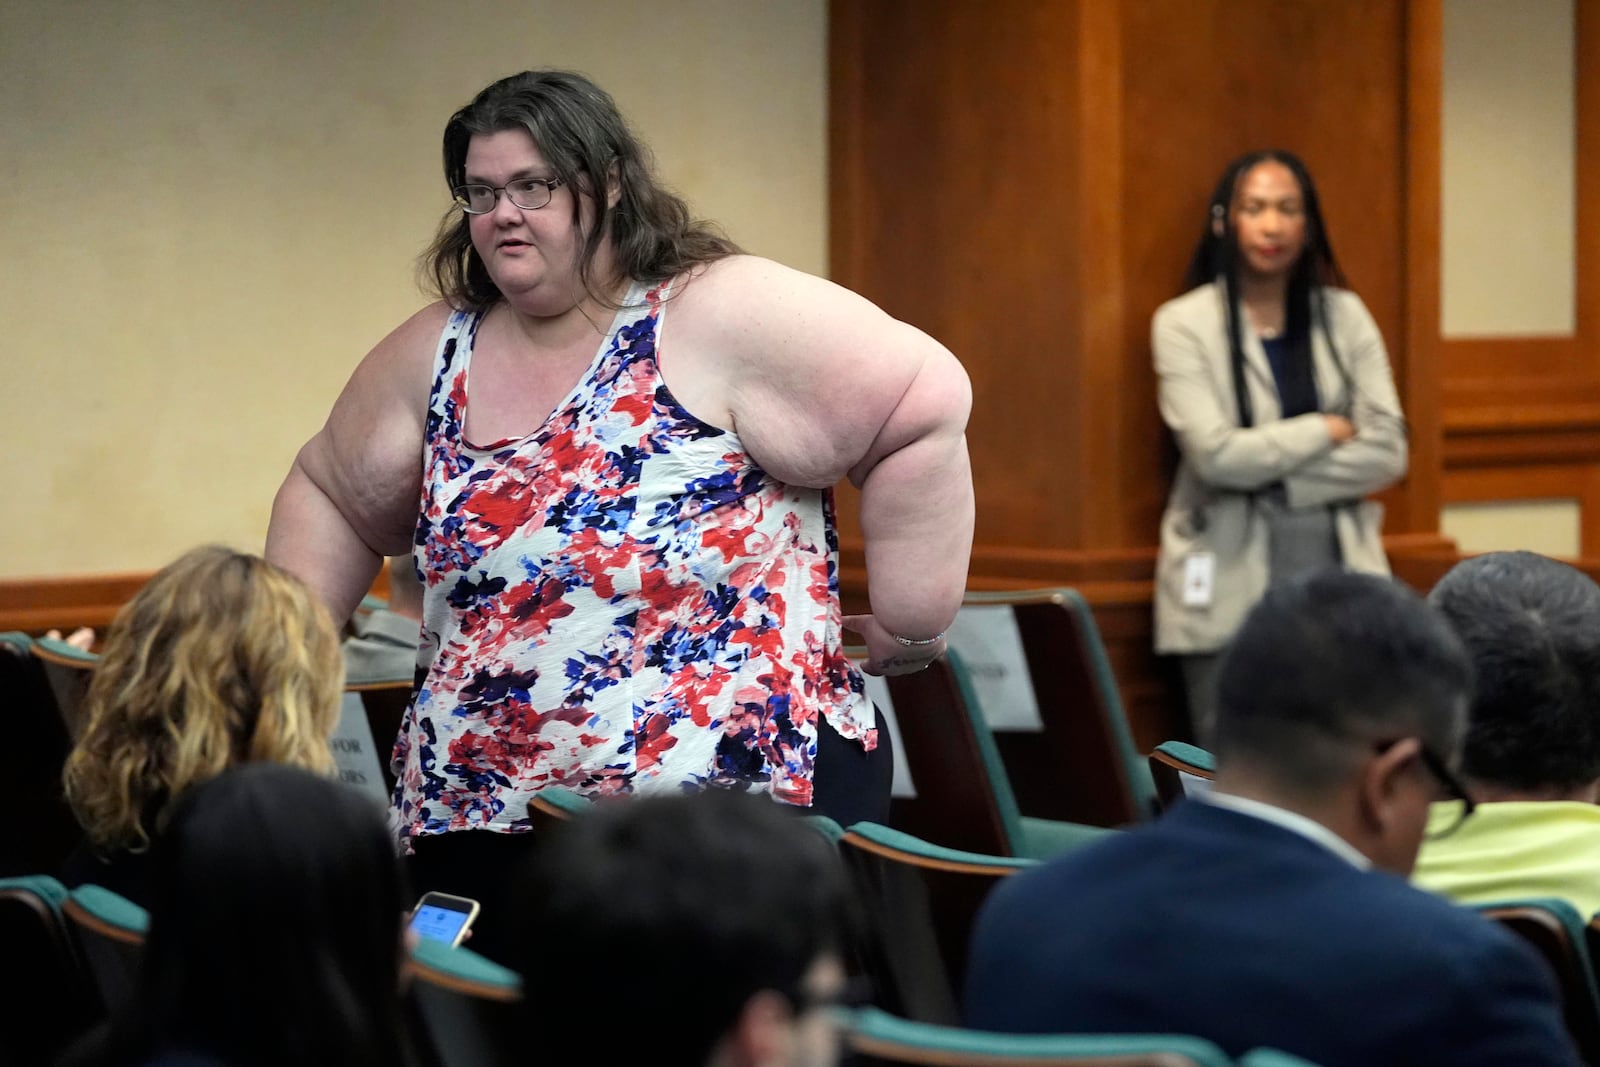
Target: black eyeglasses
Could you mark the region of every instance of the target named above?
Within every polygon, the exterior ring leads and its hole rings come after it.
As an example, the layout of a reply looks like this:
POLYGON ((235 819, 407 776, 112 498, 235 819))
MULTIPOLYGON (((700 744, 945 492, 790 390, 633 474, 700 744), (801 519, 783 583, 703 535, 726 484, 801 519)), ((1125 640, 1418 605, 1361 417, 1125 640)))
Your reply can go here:
MULTIPOLYGON (((1420 748, 1420 757, 1430 772, 1444 787, 1448 798, 1442 809, 1450 812, 1449 816, 1438 819, 1430 818, 1430 825, 1424 836, 1429 840, 1436 840, 1453 834, 1474 812, 1476 804, 1464 784, 1450 769, 1444 759, 1424 742, 1420 748)), ((1435 812, 1441 810, 1441 805, 1435 805, 1435 812)))
POLYGON ((463 212, 470 214, 486 214, 495 208, 499 193, 504 192, 513 205, 524 210, 536 210, 545 206, 551 201, 554 189, 565 183, 565 178, 523 178, 510 181, 500 188, 484 184, 465 184, 455 187, 452 191, 454 201, 463 212))

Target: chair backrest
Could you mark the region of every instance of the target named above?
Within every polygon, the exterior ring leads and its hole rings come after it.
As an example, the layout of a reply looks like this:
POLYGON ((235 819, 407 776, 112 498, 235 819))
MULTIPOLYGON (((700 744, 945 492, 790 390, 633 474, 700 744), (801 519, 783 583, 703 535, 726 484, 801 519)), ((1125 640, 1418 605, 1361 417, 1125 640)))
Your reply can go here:
POLYGON ((60 909, 68 894, 61 882, 44 875, 0 879, 0 959, 5 962, 7 994, 0 998, 0 1033, 3 1043, 0 1061, 27 1064, 54 1062, 70 1042, 105 1014, 97 991, 82 966, 60 909))
POLYGON ((438 1067, 507 1067, 524 1061, 526 1050, 514 1039, 518 1025, 527 1023, 522 1017, 523 983, 517 974, 465 948, 425 939, 412 947, 405 968, 410 980, 407 993, 416 1023, 413 1036, 438 1067))
MULTIPOLYGON (((1075 589, 1049 588, 1039 590, 967 593, 962 606, 967 615, 1008 606, 1015 622, 1043 734, 997 730, 997 742, 1022 810, 1032 816, 1111 827, 1144 820, 1156 813, 1156 796, 1147 765, 1135 743, 1106 649, 1089 605, 1075 589)), ((952 639, 959 649, 961 617, 952 639)))
POLYGON ((845 1043, 854 1055, 851 1062, 873 1065, 924 1065, 928 1067, 1232 1067, 1232 1061, 1219 1047, 1202 1039, 1179 1035, 1146 1034, 1128 1035, 1019 1035, 977 1031, 899 1018, 873 1007, 850 1012, 845 1025, 845 1043))
POLYGON ((962 656, 953 649, 923 670, 887 679, 901 731, 901 743, 918 788, 916 798, 897 806, 895 825, 938 844, 984 855, 1046 858, 1113 831, 1107 828, 1021 815, 992 732, 980 707, 962 656))
POLYGON ((1186 796, 1205 787, 1215 774, 1215 760, 1211 753, 1194 745, 1177 741, 1165 741, 1158 746, 1146 757, 1161 809, 1166 810, 1186 796))
POLYGON ((8 768, 8 783, 15 795, 28 798, 27 817, 15 818, 0 837, 0 877, 21 877, 40 871, 59 871, 82 834, 64 796, 61 771, 73 743, 47 675, 45 662, 33 655, 33 639, 19 632, 0 633, 0 707, 10 711, 6 719, 6 739, 11 751, 26 754, 26 758, 13 759, 8 768))
POLYGON ((114 1011, 130 999, 136 986, 144 941, 149 922, 148 913, 141 907, 105 888, 93 885, 81 885, 71 890, 61 906, 75 946, 99 992, 101 1001, 108 1011, 114 1011))
POLYGON ((1566 900, 1539 898, 1475 905, 1477 911, 1505 927, 1531 944, 1552 968, 1561 994, 1565 1024, 1586 1063, 1600 1063, 1600 993, 1590 949, 1590 933, 1583 917, 1566 900))
POLYGON ((57 709, 70 737, 75 741, 81 734, 85 725, 84 700, 92 672, 98 663, 99 655, 78 648, 63 641, 50 638, 38 638, 31 643, 30 650, 35 659, 41 664, 55 700, 57 709))
POLYGON ((887 677, 905 759, 917 788, 917 797, 897 805, 895 824, 944 846, 987 855, 1013 855, 1013 842, 1021 838, 1021 817, 988 725, 968 702, 960 655, 952 651, 919 672, 887 677))
POLYGON ((811 814, 803 817, 805 822, 814 829, 826 840, 831 844, 837 846, 844 833, 844 828, 835 820, 828 816, 820 814, 811 814))
POLYGON ((556 787, 544 787, 528 801, 528 817, 535 831, 547 831, 581 815, 591 807, 594 802, 572 790, 556 787))
POLYGON ((959 1018, 958 1003, 973 921, 984 898, 998 881, 1035 863, 1030 860, 979 854, 934 845, 906 833, 871 823, 857 823, 845 831, 838 844, 860 905, 867 917, 867 942, 860 947, 861 964, 876 989, 875 1002, 904 1017, 927 1022, 954 1024, 959 1018))
POLYGON ((414 681, 410 678, 346 685, 345 693, 358 695, 366 716, 367 724, 387 795, 393 795, 395 779, 391 765, 391 756, 406 712, 412 700, 414 681))

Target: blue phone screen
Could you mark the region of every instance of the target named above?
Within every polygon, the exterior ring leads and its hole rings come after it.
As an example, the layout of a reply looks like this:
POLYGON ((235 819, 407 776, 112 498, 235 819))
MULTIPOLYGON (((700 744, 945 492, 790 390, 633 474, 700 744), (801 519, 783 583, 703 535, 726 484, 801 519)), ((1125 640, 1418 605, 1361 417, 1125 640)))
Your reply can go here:
POLYGON ((428 904, 424 904, 418 907, 411 922, 411 928, 423 937, 448 943, 453 943, 468 919, 468 913, 428 904))

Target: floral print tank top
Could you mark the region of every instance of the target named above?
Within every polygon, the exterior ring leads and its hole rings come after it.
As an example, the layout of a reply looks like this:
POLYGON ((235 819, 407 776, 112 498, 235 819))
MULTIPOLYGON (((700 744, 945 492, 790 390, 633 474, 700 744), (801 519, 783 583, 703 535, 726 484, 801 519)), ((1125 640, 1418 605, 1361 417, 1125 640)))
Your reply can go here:
POLYGON ((531 436, 480 447, 464 439, 471 354, 481 315, 459 312, 449 318, 436 353, 425 435, 425 477, 414 559, 426 585, 419 690, 396 741, 396 805, 402 838, 472 828, 525 831, 528 800, 546 785, 587 795, 722 787, 769 793, 780 802, 809 806, 818 716, 868 749, 875 747, 874 713, 859 673, 843 654, 832 493, 776 482, 746 454, 735 433, 703 423, 679 405, 660 376, 656 347, 670 304, 662 290, 635 286, 581 381, 531 436))

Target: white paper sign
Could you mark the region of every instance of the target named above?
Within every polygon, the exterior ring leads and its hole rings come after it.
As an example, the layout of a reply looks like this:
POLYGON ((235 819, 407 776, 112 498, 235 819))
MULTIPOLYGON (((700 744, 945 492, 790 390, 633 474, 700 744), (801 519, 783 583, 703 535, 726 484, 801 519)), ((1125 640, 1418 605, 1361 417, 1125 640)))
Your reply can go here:
POLYGON ((866 696, 875 703, 882 712, 890 734, 894 764, 891 796, 897 798, 914 798, 916 793, 902 743, 898 724, 886 680, 863 672, 866 696))
POLYGON ((382 773, 380 759, 388 759, 389 753, 385 752, 380 756, 376 749, 360 694, 355 692, 346 692, 343 696, 339 721, 330 742, 340 780, 369 792, 386 805, 390 802, 382 773))
POLYGON ((947 633, 947 644, 956 651, 965 666, 985 719, 993 730, 1023 732, 1041 732, 1043 728, 1014 612, 1010 605, 969 605, 961 608, 947 633))

